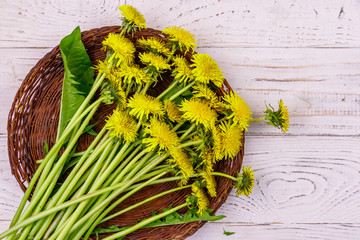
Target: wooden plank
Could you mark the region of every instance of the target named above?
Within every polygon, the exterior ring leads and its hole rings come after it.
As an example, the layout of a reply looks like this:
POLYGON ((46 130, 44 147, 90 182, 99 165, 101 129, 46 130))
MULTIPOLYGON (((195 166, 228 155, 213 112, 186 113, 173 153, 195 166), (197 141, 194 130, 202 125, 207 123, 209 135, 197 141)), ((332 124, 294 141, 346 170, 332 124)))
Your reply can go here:
POLYGON ((192 236, 187 240, 200 240, 217 239, 236 240, 240 239, 261 240, 267 239, 268 240, 294 240, 317 239, 336 240, 340 239, 355 240, 359 239, 360 233, 360 224, 353 224, 349 223, 341 224, 342 223, 334 224, 321 223, 309 224, 295 223, 291 224, 273 223, 227 223, 209 222, 192 236), (227 236, 223 234, 224 230, 231 232, 235 232, 233 235, 227 236))
MULTIPOLYGON (((216 60, 231 85, 248 103, 252 110, 255 117, 260 117, 265 109, 265 101, 275 106, 281 97, 289 107, 291 123, 289 134, 296 135, 360 135, 360 124, 358 120, 360 113, 360 91, 360 49, 303 49, 263 48, 201 48, 199 52, 208 53, 216 60)), ((25 76, 41 57, 45 55, 51 49, 1 49, 0 54, 5 57, 0 59, 0 76, 3 81, 1 86, 4 90, 0 97, 2 105, 0 109, 0 133, 5 133, 8 114, 16 92, 25 76)), ((254 124, 248 134, 281 134, 281 132, 264 124, 254 124)))
MULTIPOLYGON (((174 25, 183 27, 194 34, 200 46, 223 47, 360 47, 360 16, 358 12, 360 5, 359 1, 319 0, 290 1, 230 0, 225 1, 207 0, 176 1, 160 0, 155 5, 152 1, 135 0, 127 2, 138 8, 147 19, 148 27, 160 29, 174 25)), ((82 1, 53 1, 49 2, 35 1, 8 1, 0 6, 2 17, 0 24, 1 47, 54 47, 63 36, 69 33, 79 24, 83 30, 110 25, 119 25, 121 21, 118 6, 124 3, 124 1, 87 1, 85 5, 82 1)))

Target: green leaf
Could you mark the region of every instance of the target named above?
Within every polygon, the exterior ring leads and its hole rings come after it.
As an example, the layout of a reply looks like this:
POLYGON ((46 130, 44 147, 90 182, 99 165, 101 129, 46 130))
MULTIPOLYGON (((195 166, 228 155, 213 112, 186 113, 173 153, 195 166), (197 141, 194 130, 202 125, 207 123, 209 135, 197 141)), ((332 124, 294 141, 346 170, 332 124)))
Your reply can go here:
POLYGON ((223 234, 227 236, 229 236, 235 234, 235 232, 229 232, 224 229, 223 228, 224 233, 223 234))
POLYGON ((63 61, 65 74, 64 75, 59 123, 57 138, 60 136, 73 116, 88 94, 94 81, 94 71, 92 63, 81 40, 81 32, 79 27, 76 27, 74 31, 69 35, 63 38, 60 43, 60 48, 63 61))

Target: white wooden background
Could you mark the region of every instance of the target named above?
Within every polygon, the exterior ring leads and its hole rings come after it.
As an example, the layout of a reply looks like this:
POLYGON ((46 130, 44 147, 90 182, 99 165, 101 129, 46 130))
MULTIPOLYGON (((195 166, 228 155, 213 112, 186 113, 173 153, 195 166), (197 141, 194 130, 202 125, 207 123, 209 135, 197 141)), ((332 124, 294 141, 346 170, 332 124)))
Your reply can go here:
POLYGON ((243 96, 251 107, 255 116, 260 116, 264 108, 264 101, 275 104, 281 97, 289 107, 291 119, 290 130, 287 134, 282 134, 277 130, 263 124, 254 124, 246 135, 246 149, 244 164, 252 166, 255 172, 256 183, 251 197, 236 197, 233 193, 218 213, 228 216, 224 220, 214 223, 208 223, 190 239, 199 239, 360 239, 360 0, 198 0, 182 1, 164 0, 154 1, 136 0, 132 1, 96 0, 27 0, 0 0, 0 202, 0 232, 7 228, 23 193, 10 173, 6 144, 7 136, 6 128, 7 116, 15 94, 25 76, 40 58, 58 44, 61 38, 68 34, 78 25, 84 30, 104 26, 121 24, 118 6, 126 3, 136 6, 146 17, 148 27, 162 29, 167 26, 178 25, 192 32, 198 40, 199 52, 207 52, 218 62, 228 80, 235 90, 243 96), (223 230, 237 232, 231 236, 223 236, 223 230))

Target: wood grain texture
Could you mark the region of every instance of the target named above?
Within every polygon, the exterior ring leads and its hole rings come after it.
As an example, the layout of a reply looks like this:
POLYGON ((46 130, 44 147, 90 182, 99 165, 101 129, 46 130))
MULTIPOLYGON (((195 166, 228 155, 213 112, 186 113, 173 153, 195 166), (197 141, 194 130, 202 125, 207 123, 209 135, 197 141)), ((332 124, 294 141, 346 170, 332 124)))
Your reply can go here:
POLYGON ((251 197, 236 197, 233 192, 218 213, 228 217, 218 223, 208 223, 190 239, 195 240, 210 239, 359 239, 360 233, 360 29, 360 1, 356 0, 278 0, 274 1, 256 0, 159 0, 155 1, 135 0, 102 1, 90 0, 35 0, 2 0, 0 6, 0 184, 0 232, 7 228, 23 193, 10 173, 7 152, 7 116, 16 92, 25 76, 38 60, 59 43, 60 39, 70 33, 77 24, 84 30, 105 26, 120 24, 119 5, 126 3, 136 6, 145 16, 149 27, 160 29, 174 25, 181 26, 193 33, 198 41, 199 52, 207 53, 216 60, 230 84, 248 103, 256 117, 261 116, 265 102, 275 105, 281 97, 289 107, 291 119, 290 130, 287 134, 261 123, 253 124, 247 133, 244 165, 252 166, 257 180, 251 197), (222 230, 237 232, 231 236, 225 236, 222 230))
MULTIPOLYGON (((136 6, 146 17, 149 27, 161 29, 168 26, 177 25, 185 28, 195 34, 200 46, 235 47, 360 47, 360 16, 358 12, 360 5, 359 1, 343 0, 326 0, 314 1, 310 0, 296 1, 281 0, 276 1, 246 0, 241 1, 235 0, 191 0, 173 1, 161 0, 156 2, 141 0, 128 0, 127 3, 136 6)), ((77 25, 81 26, 83 30, 108 25, 116 25, 120 23, 117 7, 125 1, 81 1, 65 0, 35 1, 3 0, 0 9, 3 14, 0 33, 3 37, 2 47, 32 47, 34 43, 49 47, 55 44, 54 40, 61 38, 77 25)))

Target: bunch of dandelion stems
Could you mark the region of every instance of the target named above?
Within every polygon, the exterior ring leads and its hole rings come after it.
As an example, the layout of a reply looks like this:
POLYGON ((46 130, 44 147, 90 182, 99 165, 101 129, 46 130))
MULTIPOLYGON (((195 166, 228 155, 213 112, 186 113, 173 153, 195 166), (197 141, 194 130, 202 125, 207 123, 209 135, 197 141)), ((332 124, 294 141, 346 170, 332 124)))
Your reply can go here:
MULTIPOLYGON (((63 133, 41 163, 26 192, 9 230, 0 235, 2 237, 7 233, 11 233, 8 239, 27 239, 29 235, 34 239, 79 239, 85 234, 85 240, 91 234, 96 225, 126 212, 147 202, 171 192, 190 187, 190 185, 176 188, 159 194, 107 217, 108 213, 128 197, 148 185, 169 181, 181 180, 182 176, 157 180, 166 174, 168 167, 160 164, 169 156, 165 153, 160 155, 153 151, 149 153, 140 141, 122 144, 117 139, 110 137, 104 127, 87 149, 76 161, 70 173, 57 191, 53 191, 67 160, 72 157, 72 153, 77 141, 97 109, 99 105, 104 99, 100 98, 90 105, 86 107, 104 79, 104 74, 99 73, 89 94, 63 133), (42 173, 40 177, 28 208, 20 215, 38 177, 42 173), (59 157, 59 151, 68 138, 70 139, 63 154, 59 157), (109 206, 114 199, 124 192, 129 192, 117 200, 109 206), (16 236, 16 231, 23 228, 20 234, 16 236), (145 182, 137 183, 146 180, 145 182)), ((191 125, 189 129, 183 133, 180 139, 182 143, 179 148, 200 144, 200 141, 188 141, 195 126, 191 125)), ((116 235, 114 239, 127 234, 145 225, 144 221, 116 235)), ((194 83, 190 83, 170 98, 172 100, 179 96, 189 88, 194 83)), ((163 214, 167 215, 186 206, 185 203, 163 214)), ((158 98, 162 97, 179 82, 175 82, 162 94, 158 98)), ((153 221, 162 217, 161 215, 150 218, 147 222, 153 221)), ((213 174, 233 178, 225 174, 213 172, 213 174)), ((174 129, 178 130, 183 123, 179 123, 174 129)), ((149 84, 141 91, 145 93, 149 84)), ((138 130, 142 126, 139 121, 138 130)))

